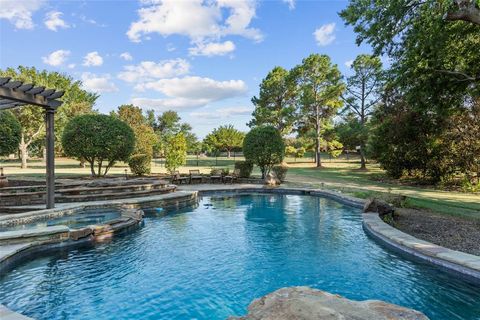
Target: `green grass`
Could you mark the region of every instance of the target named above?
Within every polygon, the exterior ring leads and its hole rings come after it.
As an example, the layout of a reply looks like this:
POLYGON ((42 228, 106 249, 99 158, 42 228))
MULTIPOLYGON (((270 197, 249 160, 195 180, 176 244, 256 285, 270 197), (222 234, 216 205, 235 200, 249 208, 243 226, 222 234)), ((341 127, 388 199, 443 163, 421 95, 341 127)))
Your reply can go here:
MULTIPOLYGON (((339 159, 331 159, 326 155, 322 160, 324 167, 319 169, 315 168, 312 159, 286 159, 290 167, 287 177, 289 185, 308 185, 316 187, 336 190, 362 198, 374 197, 387 198, 393 195, 402 195, 407 197, 404 206, 431 210, 438 213, 471 218, 480 219, 480 194, 445 191, 429 186, 415 186, 405 185, 386 179, 383 171, 376 165, 368 165, 368 171, 358 171, 359 163, 357 158, 351 156, 349 160, 343 157, 339 159)), ((186 174, 192 169, 198 169, 203 173, 209 173, 212 168, 226 168, 233 169, 235 160, 244 160, 240 157, 227 159, 223 157, 212 158, 188 156, 187 165, 180 168, 180 172, 186 174)), ((29 161, 29 169, 20 169, 19 161, 1 161, 0 166, 4 167, 6 176, 17 178, 24 178, 45 179, 45 164, 39 160, 29 161)), ((57 158, 56 163, 56 176, 60 178, 76 176, 90 176, 89 168, 81 168, 75 160, 63 158, 57 158)), ((165 174, 166 170, 162 160, 156 159, 152 162, 152 174, 165 174)), ((131 172, 125 163, 119 163, 108 174, 113 175, 124 175, 126 170, 131 172)), ((253 174, 259 176, 261 172, 256 168, 253 174)))
POLYGON ((376 165, 370 165, 367 171, 357 171, 359 164, 357 161, 347 161, 341 159, 336 161, 324 163, 324 168, 317 169, 312 166, 291 167, 288 174, 288 180, 297 183, 305 183, 339 191, 361 198, 377 197, 380 198, 388 198, 394 195, 401 195, 407 197, 403 205, 407 207, 425 209, 439 213, 470 218, 480 219, 480 194, 475 194, 440 190, 430 186, 411 186, 393 182, 387 182, 387 179, 378 180, 384 176, 383 171, 376 165))

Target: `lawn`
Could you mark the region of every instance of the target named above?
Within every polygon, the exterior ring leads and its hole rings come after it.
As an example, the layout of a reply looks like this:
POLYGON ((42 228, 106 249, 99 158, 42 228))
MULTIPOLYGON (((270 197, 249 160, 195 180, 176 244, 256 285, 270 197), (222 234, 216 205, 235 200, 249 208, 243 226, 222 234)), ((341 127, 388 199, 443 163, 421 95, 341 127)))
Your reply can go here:
MULTIPOLYGON (((389 197, 393 195, 402 195, 407 196, 404 206, 428 209, 439 213, 480 219, 480 194, 475 194, 440 190, 430 186, 410 186, 386 180, 383 172, 378 165, 372 164, 368 166, 369 171, 361 171, 355 170, 359 167, 358 159, 352 157, 348 160, 344 157, 337 159, 331 159, 327 155, 323 161, 323 168, 319 169, 315 168, 312 159, 286 159, 290 167, 287 179, 290 186, 307 185, 320 188, 332 189, 363 198, 374 196, 379 197, 389 197)), ((4 167, 6 176, 17 178, 44 179, 45 175, 45 164, 40 160, 31 160, 28 169, 20 169, 19 161, 1 161, 0 166, 4 167)), ((188 173, 190 169, 199 169, 203 173, 209 173, 212 168, 216 167, 233 169, 235 160, 244 160, 240 157, 228 159, 224 157, 213 158, 189 156, 187 161, 187 165, 180 168, 181 173, 188 173)), ((88 167, 84 168, 80 167, 78 161, 59 157, 56 161, 56 175, 60 178, 76 176, 89 176, 90 172, 88 167)), ((165 174, 166 170, 161 159, 155 159, 152 163, 152 174, 165 174)), ((110 171, 110 175, 124 175, 126 170, 130 173, 128 166, 123 163, 119 163, 110 171)), ((254 169, 254 175, 260 175, 259 169, 254 169)))

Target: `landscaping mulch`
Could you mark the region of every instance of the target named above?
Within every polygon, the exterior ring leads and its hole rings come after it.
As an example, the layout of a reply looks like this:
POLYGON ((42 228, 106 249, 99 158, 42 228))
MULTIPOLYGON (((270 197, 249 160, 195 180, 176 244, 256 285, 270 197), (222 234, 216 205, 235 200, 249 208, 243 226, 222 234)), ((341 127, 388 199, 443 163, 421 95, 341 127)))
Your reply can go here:
POLYGON ((426 211, 414 209, 396 208, 395 227, 404 232, 423 240, 451 249, 480 256, 480 219, 467 219, 445 215, 441 215, 426 211))

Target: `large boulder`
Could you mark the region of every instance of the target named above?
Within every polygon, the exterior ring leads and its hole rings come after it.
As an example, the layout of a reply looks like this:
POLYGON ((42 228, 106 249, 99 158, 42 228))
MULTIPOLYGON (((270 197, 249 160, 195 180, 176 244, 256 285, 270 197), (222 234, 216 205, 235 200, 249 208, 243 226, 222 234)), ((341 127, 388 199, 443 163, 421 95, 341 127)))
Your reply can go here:
POLYGON ((393 216, 394 212, 394 207, 383 201, 373 198, 372 199, 368 199, 364 206, 363 211, 364 212, 374 212, 378 213, 380 217, 385 217, 383 216, 389 215, 393 216))
POLYGON ((273 172, 270 172, 266 177, 264 181, 265 185, 270 186, 277 186, 281 184, 281 182, 273 172))
POLYGON ((289 288, 283 288, 253 301, 248 308, 248 314, 241 317, 230 317, 229 320, 289 320, 293 319, 304 320, 418 320, 429 320, 423 313, 396 305, 376 300, 356 301, 350 300, 343 297, 307 287, 291 287, 289 288))

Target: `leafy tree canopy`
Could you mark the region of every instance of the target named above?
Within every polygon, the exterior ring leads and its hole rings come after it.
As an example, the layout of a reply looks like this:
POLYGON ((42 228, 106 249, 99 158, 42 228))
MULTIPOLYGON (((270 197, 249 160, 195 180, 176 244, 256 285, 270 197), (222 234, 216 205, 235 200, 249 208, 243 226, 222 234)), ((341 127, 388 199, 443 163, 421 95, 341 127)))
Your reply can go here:
POLYGON ((10 111, 0 111, 0 156, 5 156, 15 152, 18 148, 20 142, 21 132, 21 126, 19 122, 15 117, 10 111))
POLYGON ((281 135, 278 130, 271 126, 260 126, 252 129, 245 137, 243 144, 243 150, 245 158, 259 167, 262 173, 262 178, 265 178, 271 170, 273 166, 282 162, 285 154, 285 145, 281 135))
POLYGON ((277 66, 267 74, 266 78, 261 81, 260 88, 259 97, 254 96, 251 101, 255 107, 253 114, 253 118, 248 125, 251 127, 262 125, 272 125, 284 135, 288 134, 292 131, 296 118, 296 108, 295 104, 296 92, 296 87, 294 79, 288 70, 277 66))
POLYGON ((177 170, 180 166, 186 164, 187 147, 187 143, 185 137, 182 133, 177 133, 169 138, 165 151, 165 166, 169 172, 173 172, 177 170))
POLYGON ((215 129, 209 134, 207 136, 204 141, 205 141, 207 145, 211 145, 215 149, 227 152, 227 157, 230 157, 231 152, 235 149, 242 148, 243 142, 245 135, 244 133, 234 128, 233 125, 224 125, 226 126, 221 126, 215 129))
POLYGON ((92 176, 102 176, 106 175, 111 167, 118 161, 127 161, 134 150, 135 144, 135 136, 133 130, 124 122, 114 117, 100 114, 89 114, 78 116, 71 120, 66 126, 62 137, 62 141, 65 152, 68 156, 86 160, 90 165, 92 176), (94 170, 97 165, 97 171, 94 170))

